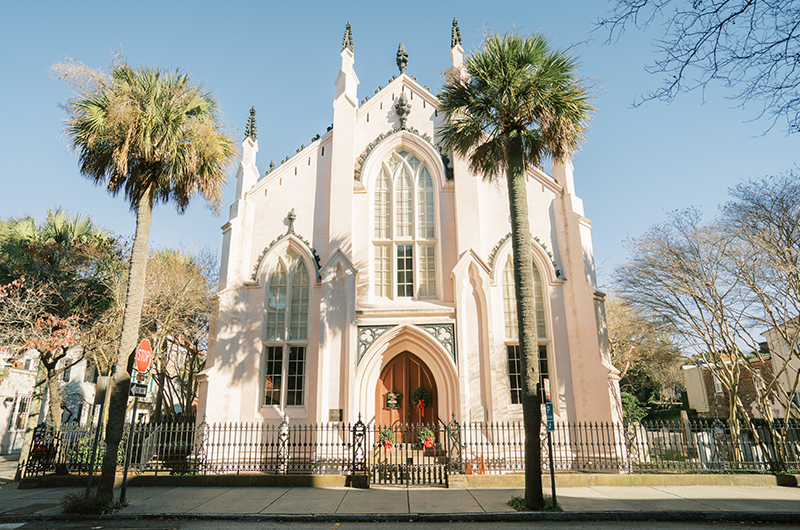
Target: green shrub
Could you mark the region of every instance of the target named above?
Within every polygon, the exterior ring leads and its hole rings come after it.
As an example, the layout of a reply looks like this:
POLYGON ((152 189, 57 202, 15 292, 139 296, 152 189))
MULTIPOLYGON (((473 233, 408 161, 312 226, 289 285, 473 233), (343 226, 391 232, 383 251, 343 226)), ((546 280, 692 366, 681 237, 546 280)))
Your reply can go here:
POLYGON ((626 392, 621 392, 621 400, 623 411, 623 417, 625 421, 632 422, 638 422, 644 418, 648 413, 647 409, 643 407, 635 396, 626 392))
POLYGON ((84 491, 71 493, 66 494, 60 501, 61 513, 68 514, 102 515, 115 513, 128 505, 127 501, 123 503, 114 500, 113 494, 102 493, 96 488, 88 492, 84 491))
POLYGON ((432 429, 425 427, 423 427, 419 430, 417 439, 419 446, 423 446, 425 442, 427 437, 430 437, 433 441, 434 437, 434 433, 432 429))
POLYGON ((381 431, 379 436, 379 440, 381 443, 388 442, 394 444, 396 440, 395 432, 391 429, 387 428, 381 431))
MULTIPOLYGON (((526 512, 531 511, 525 506, 523 497, 513 496, 507 504, 518 512, 526 512)), ((544 506, 542 510, 543 511, 559 512, 563 511, 558 504, 554 504, 552 496, 544 496, 544 506)))

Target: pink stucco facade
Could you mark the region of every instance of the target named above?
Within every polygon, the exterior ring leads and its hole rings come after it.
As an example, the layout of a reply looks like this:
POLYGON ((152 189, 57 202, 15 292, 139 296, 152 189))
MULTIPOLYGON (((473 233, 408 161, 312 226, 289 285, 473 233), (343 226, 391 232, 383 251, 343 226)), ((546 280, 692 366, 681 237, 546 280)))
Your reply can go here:
MULTIPOLYGON (((273 422, 287 415, 294 422, 345 421, 381 421, 385 414, 386 369, 398 355, 408 354, 434 382, 435 408, 426 418, 456 418, 462 421, 505 421, 522 419, 521 405, 515 403, 512 353, 515 340, 507 322, 511 319, 506 270, 511 254, 508 198, 504 181, 491 182, 471 173, 464 158, 443 157, 436 146, 437 128, 443 124, 434 94, 403 73, 375 95, 359 102, 354 51, 345 45, 333 95, 333 128, 270 172, 257 169, 258 143, 254 133, 245 137, 229 221, 223 226, 223 244, 217 318, 213 321, 207 366, 201 375, 198 415, 208 421, 273 422), (411 108, 403 128, 397 106, 402 95, 411 108)), ((584 217, 582 201, 576 195, 571 164, 552 166, 550 174, 537 168, 528 172, 528 193, 534 261, 539 277, 539 335, 556 415, 560 420, 615 421, 620 419, 618 382, 609 357, 602 293, 596 288, 590 221, 584 217)), ((451 51, 452 66, 461 67, 463 51, 459 43, 451 51)), ((413 388, 396 389, 407 398, 413 388)))

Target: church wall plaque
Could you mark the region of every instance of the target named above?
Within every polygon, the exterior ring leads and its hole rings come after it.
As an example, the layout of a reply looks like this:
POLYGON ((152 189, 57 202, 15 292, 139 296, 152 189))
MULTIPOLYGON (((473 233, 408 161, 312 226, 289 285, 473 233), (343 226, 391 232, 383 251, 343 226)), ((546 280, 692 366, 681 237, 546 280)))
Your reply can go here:
POLYGON ((385 409, 395 410, 400 408, 401 393, 397 391, 390 391, 385 394, 385 409))

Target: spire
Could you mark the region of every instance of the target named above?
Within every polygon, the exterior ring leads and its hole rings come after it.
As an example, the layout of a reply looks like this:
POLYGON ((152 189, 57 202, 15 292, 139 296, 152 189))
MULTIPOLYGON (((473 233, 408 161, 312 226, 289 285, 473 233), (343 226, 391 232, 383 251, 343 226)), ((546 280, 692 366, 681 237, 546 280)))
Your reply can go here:
POLYGON ((258 140, 257 139, 257 129, 255 116, 256 112, 254 106, 250 108, 250 115, 248 119, 245 131, 245 138, 250 138, 254 141, 258 140))
POLYGON ((354 51, 352 32, 350 23, 348 21, 346 28, 343 39, 342 50, 347 49, 354 51))
POLYGON ((462 39, 459 26, 456 18, 454 18, 453 21, 451 33, 451 49, 457 46, 462 44, 462 39))
POLYGON ((404 47, 403 43, 400 43, 397 53, 396 62, 401 74, 404 74, 408 63, 408 54, 404 47))

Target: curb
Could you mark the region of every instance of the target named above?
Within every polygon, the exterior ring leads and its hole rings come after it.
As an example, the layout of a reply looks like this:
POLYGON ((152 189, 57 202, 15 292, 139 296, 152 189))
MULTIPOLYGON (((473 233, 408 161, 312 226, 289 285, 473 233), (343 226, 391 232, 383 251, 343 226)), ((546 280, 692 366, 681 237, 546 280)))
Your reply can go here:
POLYGON ((118 520, 124 521, 141 520, 199 520, 222 521, 263 522, 419 522, 519 522, 550 521, 556 522, 601 521, 638 522, 650 521, 665 522, 710 522, 771 523, 800 523, 800 513, 780 512, 761 512, 657 511, 599 511, 597 512, 511 512, 461 514, 328 514, 290 515, 246 514, 237 515, 227 514, 118 514, 103 516, 52 514, 30 515, 0 515, 1 522, 118 520))

